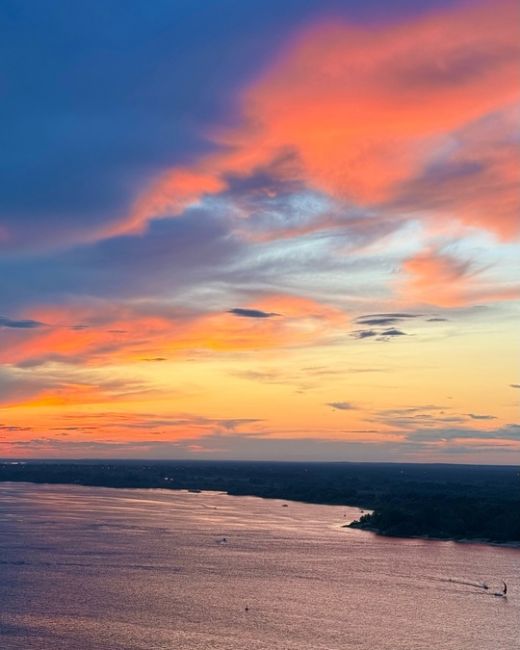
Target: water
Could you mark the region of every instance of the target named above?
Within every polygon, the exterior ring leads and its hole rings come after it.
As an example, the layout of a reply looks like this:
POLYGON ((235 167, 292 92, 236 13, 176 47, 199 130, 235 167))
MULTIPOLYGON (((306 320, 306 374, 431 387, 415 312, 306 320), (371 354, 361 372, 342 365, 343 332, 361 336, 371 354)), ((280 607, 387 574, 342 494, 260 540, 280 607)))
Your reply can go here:
POLYGON ((520 549, 416 540, 387 539, 340 527, 358 515, 357 509, 282 502, 216 494, 17 484, 0 484, 0 647, 4 650, 173 650, 311 650, 512 650, 520 646, 520 549), (509 584, 508 599, 496 598, 478 586, 483 580, 498 589, 503 577, 509 584))

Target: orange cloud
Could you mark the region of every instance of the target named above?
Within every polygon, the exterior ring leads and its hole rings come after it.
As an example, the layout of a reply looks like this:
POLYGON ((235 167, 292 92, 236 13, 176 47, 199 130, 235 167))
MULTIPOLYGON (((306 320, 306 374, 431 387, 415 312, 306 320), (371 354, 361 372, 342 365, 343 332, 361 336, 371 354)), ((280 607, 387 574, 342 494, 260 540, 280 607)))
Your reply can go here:
POLYGON ((272 295, 247 305, 248 308, 277 312, 278 316, 269 319, 241 318, 226 312, 200 314, 162 313, 159 307, 154 315, 151 307, 138 309, 129 305, 111 305, 100 302, 81 308, 44 308, 32 310, 31 315, 47 325, 39 329, 10 331, 2 334, 4 344, 0 356, 0 363, 28 365, 49 360, 96 363, 109 359, 113 362, 136 361, 146 357, 178 356, 196 350, 227 351, 267 350, 304 345, 321 340, 338 328, 345 327, 349 319, 340 309, 318 303, 312 300, 289 295, 272 295))
POLYGON ((481 270, 473 268, 470 263, 432 249, 413 256, 404 261, 402 268, 406 275, 405 279, 400 281, 399 289, 405 303, 435 305, 441 307, 456 307, 480 303, 495 302, 505 300, 514 300, 520 298, 520 285, 502 287, 488 284, 480 278, 481 270))
MULTIPOLYGON (((214 132, 212 138, 223 150, 200 159, 193 167, 172 169, 140 198, 129 217, 112 232, 127 232, 142 228, 155 216, 180 214, 188 204, 226 189, 231 176, 245 176, 286 154, 296 162, 280 173, 299 176, 308 186, 361 205, 376 205, 397 199, 403 186, 421 175, 424 169, 447 147, 453 134, 492 113, 507 111, 520 94, 517 66, 520 36, 518 3, 506 0, 438 10, 403 24, 372 26, 368 29, 332 19, 310 27, 291 41, 276 62, 242 93, 240 98, 243 120, 238 127, 214 132)), ((510 192, 502 199, 490 198, 478 206, 465 186, 451 186, 457 197, 455 215, 463 222, 492 230, 505 237, 518 232, 507 208, 496 203, 511 200, 510 192)), ((508 188, 514 171, 510 151, 495 155, 487 145, 482 152, 473 145, 465 156, 490 162, 491 185, 487 196, 500 192, 504 183, 508 188)))
POLYGON ((103 390, 96 386, 84 384, 65 384, 59 388, 47 389, 43 389, 36 395, 30 398, 19 401, 14 401, 5 405, 4 408, 15 408, 20 406, 24 408, 61 407, 72 405, 98 404, 106 402, 112 402, 114 399, 114 394, 103 390))

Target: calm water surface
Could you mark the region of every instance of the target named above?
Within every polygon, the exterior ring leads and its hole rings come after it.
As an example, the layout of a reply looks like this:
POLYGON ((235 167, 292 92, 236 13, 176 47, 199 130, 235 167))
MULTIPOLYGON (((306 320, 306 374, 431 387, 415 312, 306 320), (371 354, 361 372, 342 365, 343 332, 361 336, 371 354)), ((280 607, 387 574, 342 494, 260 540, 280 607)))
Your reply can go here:
POLYGON ((4 650, 164 650, 169 649, 270 650, 513 650, 520 647, 520 549, 415 540, 384 539, 368 533, 340 528, 345 522, 357 517, 358 511, 351 508, 308 505, 217 494, 17 484, 0 484, 0 647, 4 650), (475 585, 484 580, 499 589, 503 577, 509 584, 508 600, 494 597, 475 585))

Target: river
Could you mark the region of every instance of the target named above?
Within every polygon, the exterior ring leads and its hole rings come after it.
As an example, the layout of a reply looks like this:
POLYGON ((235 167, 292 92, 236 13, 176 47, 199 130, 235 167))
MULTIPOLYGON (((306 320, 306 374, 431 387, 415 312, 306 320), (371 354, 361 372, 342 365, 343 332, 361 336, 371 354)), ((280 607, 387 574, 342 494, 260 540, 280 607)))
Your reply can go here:
POLYGON ((359 516, 359 509, 306 504, 220 494, 0 483, 0 647, 4 650, 344 650, 511 650, 520 646, 520 550, 475 544, 383 538, 364 531, 343 528, 343 524, 359 516), (508 599, 493 597, 491 591, 500 589, 502 579, 509 583, 508 599), (488 592, 478 585, 489 583, 488 592))

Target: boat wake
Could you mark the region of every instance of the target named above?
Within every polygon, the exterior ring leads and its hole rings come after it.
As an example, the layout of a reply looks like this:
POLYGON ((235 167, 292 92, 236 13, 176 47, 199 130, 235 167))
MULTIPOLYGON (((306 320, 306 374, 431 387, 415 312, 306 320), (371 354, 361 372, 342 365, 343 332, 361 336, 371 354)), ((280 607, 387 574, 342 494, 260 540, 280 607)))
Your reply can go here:
POLYGON ((489 586, 485 582, 473 581, 465 579, 459 578, 441 578, 440 581, 445 582, 469 586, 472 586, 481 589, 488 590, 489 586))
POLYGON ((490 591, 489 585, 485 582, 474 581, 458 578, 440 578, 439 580, 443 582, 468 586, 474 587, 481 590, 486 591, 489 595, 502 598, 507 598, 507 593, 508 589, 505 581, 502 582, 503 587, 501 591, 490 591))

